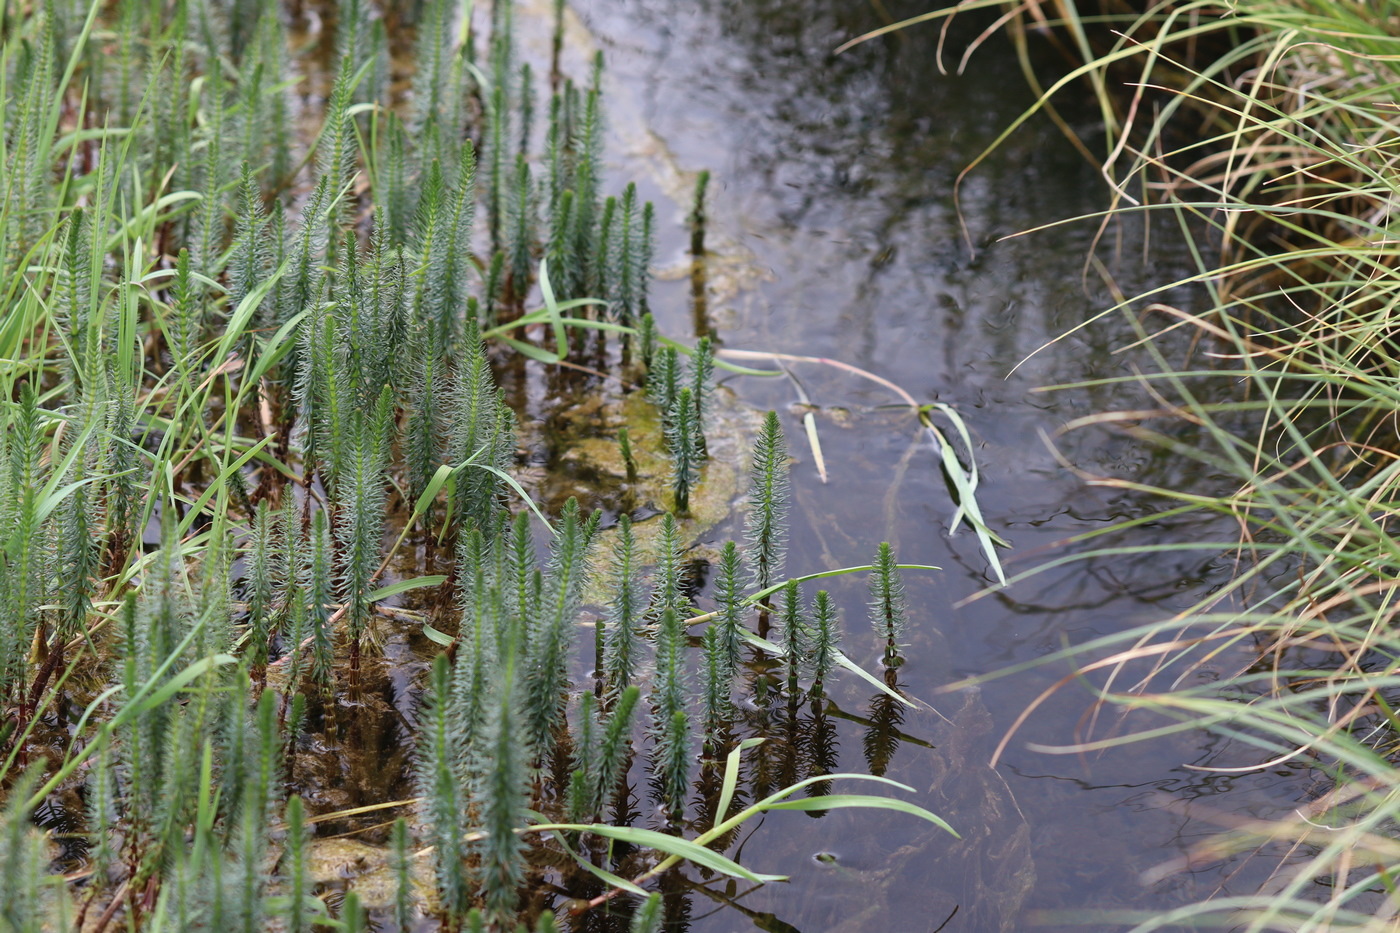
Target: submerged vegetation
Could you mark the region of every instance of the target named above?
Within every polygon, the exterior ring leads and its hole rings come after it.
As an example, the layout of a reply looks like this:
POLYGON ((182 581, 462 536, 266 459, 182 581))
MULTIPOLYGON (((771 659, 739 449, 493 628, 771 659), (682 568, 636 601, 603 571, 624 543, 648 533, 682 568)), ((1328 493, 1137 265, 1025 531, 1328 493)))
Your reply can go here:
POLYGON ((1158 369, 1141 376, 1157 403, 1156 410, 1096 413, 1069 426, 1078 431, 1114 427, 1196 464, 1214 486, 1181 490, 1100 477, 1096 482, 1160 496, 1162 510, 1079 540, 1079 559, 1179 549, 1184 543, 1149 540, 1147 529, 1169 516, 1219 516, 1214 533, 1190 544, 1233 563, 1229 577, 1189 610, 1055 655, 1101 683, 1101 704, 1121 710, 1126 722, 1064 750, 1087 752, 1189 730, 1208 729, 1232 740, 1242 759, 1222 776, 1300 767, 1317 776, 1313 791, 1288 819, 1234 821, 1160 876, 1247 851, 1272 865, 1262 891, 1231 890, 1158 915, 1110 918, 1136 929, 1385 930, 1395 929, 1400 726, 1395 710, 1400 641, 1395 625, 1397 480, 1400 475, 1395 320, 1400 271, 1395 248, 1399 72, 1394 53, 1400 3, 1293 0, 1157 0, 1143 4, 968 1, 899 24, 901 29, 980 7, 1000 9, 1034 80, 1029 51, 1038 34, 1052 39, 1072 61, 1026 116, 1056 107, 1057 93, 1086 81, 1097 91, 1106 137, 1102 151, 1080 142, 1112 185, 1116 207, 1091 222, 1132 224, 1140 213, 1175 218, 1197 261, 1196 275, 1123 300, 1102 314, 1125 312, 1158 369), (1172 349, 1183 329, 1194 333, 1189 358, 1172 349), (1183 307, 1182 291, 1204 298, 1183 307))
MULTIPOLYGON (((683 911, 676 866, 755 883, 771 880, 725 855, 742 824, 764 811, 880 807, 947 824, 898 797, 829 792, 836 780, 894 783, 871 775, 838 775, 822 696, 839 666, 868 679, 892 711, 908 701, 842 655, 837 604, 784 569, 788 462, 780 418, 769 412, 754 449, 746 545, 721 548, 713 610, 702 611, 687 569, 687 514, 707 468, 716 358, 709 337, 689 349, 661 337, 648 305, 656 213, 631 184, 605 195, 601 56, 581 85, 558 71, 559 25, 543 107, 535 67, 517 49, 513 3, 492 4, 487 29, 451 0, 381 8, 345 2, 321 36, 273 2, 0 3, 1 241, 0 470, 0 917, 6 929, 451 929, 580 928, 618 902, 620 923, 643 933, 683 911), (504 377, 529 365, 598 395, 643 384, 665 430, 670 508, 619 515, 572 499, 548 516, 521 485, 516 406, 504 377), (814 748, 740 781, 768 749, 736 693, 756 709, 812 707, 814 748), (315 864, 343 834, 373 833, 386 885, 328 883, 315 864), (394 729, 411 733, 411 761, 381 756, 394 729), (416 35, 416 70, 403 88, 401 35, 416 35), (644 553, 634 530, 643 519, 659 526, 654 553, 644 553), (385 683, 418 677, 407 703, 385 683), (659 815, 638 812, 647 793, 659 815)), ((871 569, 876 633, 890 666, 898 662, 904 614, 894 556, 886 544, 871 569)), ((639 437, 618 433, 629 484, 637 482, 639 437)), ((703 175, 691 220, 693 243, 704 244, 703 175)))

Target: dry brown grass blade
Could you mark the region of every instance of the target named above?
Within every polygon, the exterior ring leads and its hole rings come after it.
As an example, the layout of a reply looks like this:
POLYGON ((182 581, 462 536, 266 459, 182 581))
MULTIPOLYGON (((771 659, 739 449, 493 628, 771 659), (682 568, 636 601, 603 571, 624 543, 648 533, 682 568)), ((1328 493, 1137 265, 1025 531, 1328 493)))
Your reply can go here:
MULTIPOLYGON (((1229 631, 1208 634, 1198 638, 1182 639, 1142 646, 1088 664, 1063 677, 1045 689, 1021 711, 998 743, 989 762, 989 767, 996 767, 1012 738, 1039 707, 1063 687, 1095 671, 1119 666, 1133 660, 1151 657, 1184 650, 1205 643, 1223 638, 1236 636, 1238 632, 1229 631)), ((949 689, 957 688, 959 684, 953 684, 949 689)))

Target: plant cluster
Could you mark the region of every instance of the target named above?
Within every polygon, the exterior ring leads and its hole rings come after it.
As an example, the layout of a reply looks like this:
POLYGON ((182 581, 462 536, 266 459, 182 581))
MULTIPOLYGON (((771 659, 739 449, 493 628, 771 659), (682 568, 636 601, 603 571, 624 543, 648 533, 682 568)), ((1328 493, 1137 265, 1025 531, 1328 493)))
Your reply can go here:
MULTIPOLYGON (((267 1, 90 4, 51 0, 21 18, 1 3, 0 286, 7 311, 0 328, 0 774, 7 801, 0 823, 0 917, 7 929, 364 929, 369 921, 470 930, 555 927, 546 873, 575 898, 638 897, 632 930, 653 931, 674 910, 642 886, 683 859, 750 882, 768 880, 714 850, 763 810, 880 806, 943 822, 897 798, 825 793, 835 775, 830 723, 803 765, 736 804, 741 751, 735 691, 750 687, 744 652, 778 657, 786 703, 819 705, 841 655, 837 611, 824 591, 809 604, 782 569, 787 464, 778 418, 770 413, 754 460, 750 543, 724 547, 717 609, 701 614, 684 577, 684 525, 664 513, 657 554, 642 555, 626 515, 603 548, 602 513, 571 501, 548 522, 515 479, 515 417, 496 375, 508 361, 648 369, 647 386, 665 416, 679 513, 699 476, 714 359, 703 338, 683 374, 676 346, 659 341, 647 304, 655 212, 628 185, 620 197, 603 197, 601 57, 584 87, 556 73, 541 130, 532 68, 515 49, 512 2, 493 3, 486 37, 447 0, 376 11, 361 1, 339 6, 322 120, 304 135, 314 95, 300 92, 283 9, 267 1), (391 830, 392 903, 364 905, 353 888, 333 910, 309 870, 317 824, 337 817, 302 790, 312 741, 354 728, 386 666, 375 646, 402 633, 432 655, 413 720, 415 800, 391 830), (576 683, 586 586, 600 564, 610 595, 597 631, 593 684, 576 683), (392 108, 395 29, 414 18, 417 67, 402 107, 392 108), (633 760, 647 771, 666 831, 636 828, 633 760), (749 631, 752 616, 781 618, 777 644, 749 631), (623 877, 635 849, 662 852, 659 864, 623 877), (691 674, 690 628, 705 623, 698 681, 691 674), (66 829, 47 839, 32 823, 58 809, 66 829)), ((876 591, 894 597, 897 568, 883 547, 876 591)))
POLYGON ((1143 376, 1156 404, 1151 411, 1095 414, 1072 428, 1122 424, 1133 436, 1190 462, 1225 487, 1186 489, 1106 478, 1100 482, 1162 497, 1162 510, 1086 538, 1086 560, 1181 547, 1142 539, 1135 532, 1177 515, 1220 529, 1192 544, 1233 572, 1186 612, 1055 655, 1093 658, 1086 670, 1110 672, 1102 703, 1161 715, 1129 734, 1087 739, 1074 748, 1087 751, 1184 730, 1209 729, 1252 758, 1230 760, 1229 774, 1302 767, 1316 775, 1315 793, 1283 820, 1241 820, 1191 853, 1189 866, 1254 850, 1274 863, 1264 892, 1239 889, 1138 920, 1134 930, 1228 927, 1243 930, 1393 930, 1400 807, 1400 723, 1395 714, 1397 659, 1395 580, 1400 567, 1395 531, 1400 473, 1394 321, 1400 275, 1395 236, 1399 73, 1393 53, 1400 4, 1280 0, 1158 0, 1132 8, 1103 2, 1092 15, 1073 4, 972 2, 920 16, 927 21, 976 7, 1003 7, 1024 54, 1032 25, 1051 25, 1078 56, 1032 109, 1053 108, 1055 94, 1087 78, 1096 87, 1108 135, 1103 163, 1118 205, 1109 218, 1140 211, 1176 219, 1195 259, 1195 275, 1125 299, 1101 314, 1125 311, 1156 371, 1143 376), (1183 359, 1169 341, 1184 328, 1194 332, 1195 358, 1183 359), (1128 675, 1147 658, 1155 662, 1141 677, 1128 675), (1224 673, 1200 678, 1207 663, 1224 673))

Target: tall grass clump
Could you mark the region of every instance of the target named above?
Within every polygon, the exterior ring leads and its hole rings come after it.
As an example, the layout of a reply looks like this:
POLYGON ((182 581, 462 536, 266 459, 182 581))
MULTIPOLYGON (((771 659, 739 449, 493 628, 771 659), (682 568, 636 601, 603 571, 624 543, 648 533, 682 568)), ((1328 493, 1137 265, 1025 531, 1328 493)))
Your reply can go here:
MULTIPOLYGON (((1396 766, 1394 582, 1400 562, 1393 532, 1400 452, 1396 429, 1394 313, 1400 282, 1393 207, 1400 174, 1393 143, 1400 126, 1394 103, 1400 82, 1392 47, 1399 4, 1256 0, 1234 3, 1158 0, 1127 13, 1114 5, 964 3, 959 8, 1000 6, 1027 63, 1034 24, 1055 28, 1074 54, 1071 70, 1049 82, 1033 111, 1054 109, 1059 94, 1086 81, 1096 92, 1109 136, 1097 158, 1111 186, 1112 216, 1144 211, 1176 219, 1196 265, 1194 275, 1118 302, 1099 315, 1125 313, 1156 370, 1141 377, 1157 401, 1152 412, 1096 413, 1069 426, 1081 430, 1114 426, 1225 481, 1203 490, 1147 486, 1107 476, 1095 481, 1159 497, 1159 515, 1084 537, 1082 556, 1097 558, 1177 547, 1144 540, 1134 529, 1161 516, 1221 516, 1197 547, 1232 566, 1231 579, 1186 612, 1072 649, 1111 675, 1100 702, 1159 714, 1136 731, 1088 737, 1074 747, 1084 752, 1166 732, 1207 729, 1235 740, 1264 769, 1287 763, 1315 774, 1317 791, 1286 819, 1246 821, 1197 847, 1190 864, 1248 850, 1275 861, 1267 891, 1237 891, 1141 919, 1135 930, 1228 927, 1245 930, 1386 930, 1394 928, 1395 819, 1400 815, 1400 770, 1396 766), (1229 656, 1232 648, 1246 657, 1219 682, 1193 677, 1200 665, 1229 656), (1183 291, 1198 297, 1197 305, 1180 305, 1183 291), (1190 352, 1176 335, 1191 331, 1190 352)), ((928 22, 955 11, 946 7, 918 18, 928 22)))

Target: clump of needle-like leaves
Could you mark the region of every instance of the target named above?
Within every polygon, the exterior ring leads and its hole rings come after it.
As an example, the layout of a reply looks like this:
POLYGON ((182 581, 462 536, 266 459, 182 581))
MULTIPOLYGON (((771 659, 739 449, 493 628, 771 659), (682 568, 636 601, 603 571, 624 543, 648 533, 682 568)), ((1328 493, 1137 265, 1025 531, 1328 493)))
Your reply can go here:
MULTIPOLYGON (((659 345, 649 296, 656 212, 629 183, 613 195, 603 172, 602 57, 579 84, 552 66, 548 92, 516 43, 513 3, 493 3, 485 31, 459 24, 454 3, 342 3, 326 69, 288 42, 286 11, 269 0, 77 6, 56 0, 17 20, 1 8, 0 289, 8 306, 0 331, 0 775, 7 792, 0 824, 0 924, 7 929, 352 930, 433 920, 446 930, 554 930, 551 888, 594 899, 624 870, 597 840, 606 833, 746 879, 753 873, 691 839, 692 796, 734 744, 745 651, 767 651, 748 624, 782 574, 786 461, 775 416, 760 439, 748 546, 724 548, 719 603, 698 662, 689 631, 704 621, 690 574, 684 517, 705 460, 714 350, 702 339, 685 370, 674 344, 659 345), (665 424, 676 515, 659 515, 660 554, 639 543, 638 522, 572 499, 546 516, 521 483, 516 412, 499 373, 514 365, 635 372, 641 366, 665 424), (378 832, 392 898, 326 897, 314 867, 340 822, 378 832), (407 752, 374 762, 390 779, 363 809, 334 809, 350 761, 384 752, 373 723, 391 722, 407 752), (82 873, 55 861, 33 822, 62 811, 82 873), (641 772, 675 836, 645 835, 631 810, 641 772), (416 73, 397 75, 390 22, 414 25, 416 73), (301 79, 325 82, 324 99, 293 96, 301 79), (580 671, 580 651, 595 649, 596 670, 580 671)), ((815 662, 786 653, 789 692, 828 681, 836 660, 834 614, 817 606, 815 662)), ((662 910, 654 898, 637 909, 633 930, 655 930, 662 910)))

